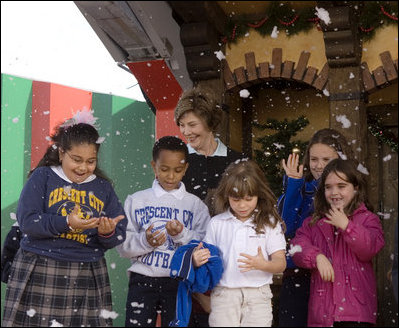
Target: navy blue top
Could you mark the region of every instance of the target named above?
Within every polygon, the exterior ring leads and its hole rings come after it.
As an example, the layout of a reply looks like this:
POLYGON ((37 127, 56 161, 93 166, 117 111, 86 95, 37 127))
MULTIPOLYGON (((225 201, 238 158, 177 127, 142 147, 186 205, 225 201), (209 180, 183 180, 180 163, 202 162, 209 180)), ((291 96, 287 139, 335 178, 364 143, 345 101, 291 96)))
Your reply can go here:
MULTIPOLYGON (((313 180, 307 183, 304 178, 298 179, 288 177, 284 174, 283 181, 283 193, 278 200, 278 210, 286 225, 286 230, 285 234, 287 242, 294 237, 297 229, 302 226, 303 221, 308 217, 312 215, 314 211, 313 201, 318 185, 318 180, 313 180)), ((287 255, 287 268, 296 268, 296 267, 288 253, 287 255)))
POLYGON ((99 236, 97 228, 85 230, 76 229, 71 231, 67 225, 66 216, 71 213, 76 203, 80 206, 79 214, 82 219, 104 216, 114 218, 120 215, 125 215, 123 207, 109 182, 104 179, 97 177, 90 181, 79 184, 73 183, 62 178, 49 167, 45 166, 35 169, 22 190, 17 209, 17 220, 23 235, 21 242, 22 249, 58 260, 65 261, 94 262, 103 257, 106 250, 114 247, 125 240, 127 220, 123 219, 116 226, 115 233, 107 237, 99 236))

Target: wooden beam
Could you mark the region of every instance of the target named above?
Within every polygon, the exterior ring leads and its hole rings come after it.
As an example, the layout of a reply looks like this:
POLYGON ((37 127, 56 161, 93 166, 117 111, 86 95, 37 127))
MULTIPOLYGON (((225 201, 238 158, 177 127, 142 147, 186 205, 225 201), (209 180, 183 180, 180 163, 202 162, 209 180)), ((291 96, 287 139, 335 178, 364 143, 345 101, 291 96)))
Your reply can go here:
POLYGON ((286 79, 291 79, 293 71, 294 65, 295 63, 292 61, 285 61, 283 65, 283 67, 281 77, 285 78, 286 79))
POLYGON ((373 75, 376 82, 377 86, 381 86, 388 82, 387 81, 384 70, 382 66, 380 66, 374 70, 373 71, 373 75))
POLYGON ((381 59, 386 76, 388 81, 392 81, 398 78, 398 76, 397 72, 395 68, 395 65, 392 59, 391 55, 389 51, 385 51, 379 55, 381 59))
POLYGON ((317 72, 317 69, 311 66, 309 66, 306 71, 305 75, 303 79, 303 82, 308 84, 311 85, 313 85, 312 84, 317 72))
POLYGON ((362 78, 365 90, 370 93, 376 90, 377 89, 375 81, 373 78, 373 77, 369 70, 367 62, 363 62, 361 65, 362 71, 362 78))
POLYGON ((226 59, 222 59, 221 63, 222 65, 223 78, 225 83, 226 89, 228 90, 232 89, 237 86, 237 84, 234 78, 234 76, 230 69, 228 62, 227 63, 226 59))
POLYGON ((256 65, 255 56, 254 52, 250 52, 245 54, 246 68, 248 76, 248 81, 250 82, 254 82, 258 79, 256 65))
POLYGON ((302 81, 302 79, 304 76, 308 62, 310 56, 310 52, 302 51, 297 65, 294 73, 292 78, 295 80, 302 81))
POLYGON ((282 48, 274 48, 272 51, 272 64, 273 66, 270 73, 271 77, 280 77, 281 75, 282 57, 282 48))
POLYGON ((325 63, 320 73, 314 82, 313 85, 316 89, 321 90, 323 89, 327 82, 328 78, 328 71, 329 67, 327 63, 325 63))
POLYGON ((263 80, 268 80, 270 79, 269 62, 261 62, 263 63, 259 63, 259 78, 263 80))

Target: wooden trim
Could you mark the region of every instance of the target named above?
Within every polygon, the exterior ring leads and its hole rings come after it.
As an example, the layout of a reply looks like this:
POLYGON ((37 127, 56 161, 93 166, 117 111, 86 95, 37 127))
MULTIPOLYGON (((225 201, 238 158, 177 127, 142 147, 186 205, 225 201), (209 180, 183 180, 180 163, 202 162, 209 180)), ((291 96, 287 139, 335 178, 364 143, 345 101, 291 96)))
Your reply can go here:
MULTIPOLYGON (((311 66, 307 66, 311 53, 306 51, 302 51, 295 69, 295 62, 291 61, 282 62, 282 48, 274 48, 272 51, 272 63, 266 62, 259 63, 256 67, 256 61, 254 52, 249 52, 245 54, 246 67, 235 68, 234 73, 232 73, 226 60, 222 60, 223 75, 226 88, 229 91, 245 88, 274 78, 292 79, 309 85, 318 90, 322 90, 327 87, 328 79, 329 64, 326 62, 318 75, 318 69, 311 66)), ((385 51, 380 54, 382 65, 371 72, 366 62, 362 62, 361 66, 362 72, 362 78, 365 92, 369 94, 387 85, 397 81, 398 75, 398 59, 393 60, 389 51, 385 51)))
POLYGON ((285 61, 283 65, 283 67, 281 77, 286 79, 290 79, 292 78, 293 70, 295 63, 292 61, 285 61))
POLYGON ((381 86, 388 82, 387 81, 385 74, 385 72, 383 66, 380 66, 374 70, 373 71, 373 75, 375 79, 377 86, 381 86))
POLYGON ((250 52, 245 54, 246 67, 248 76, 248 81, 253 82, 254 82, 258 79, 256 65, 255 56, 254 52, 250 52))
POLYGON ((282 48, 274 48, 272 51, 272 63, 273 67, 271 69, 270 76, 273 77, 279 77, 281 76, 282 56, 282 48))
POLYGON ((292 77, 295 80, 302 81, 303 78, 305 73, 309 58, 310 58, 310 53, 305 51, 302 51, 296 68, 294 73, 292 77))
POLYGON ((398 78, 398 76, 397 72, 395 68, 395 65, 392 59, 391 55, 389 51, 385 51, 379 55, 388 81, 392 81, 398 78))
POLYGON ((365 61, 361 65, 362 73, 362 77, 365 90, 370 93, 376 90, 376 84, 374 79, 372 75, 369 70, 368 65, 365 61))
POLYGON ((320 73, 316 78, 312 85, 318 90, 322 90, 325 86, 327 82, 328 78, 328 73, 329 67, 327 63, 325 63, 320 73))
POLYGON ((312 85, 312 84, 314 80, 318 70, 316 68, 309 66, 306 71, 304 76, 303 81, 304 82, 308 84, 312 85))

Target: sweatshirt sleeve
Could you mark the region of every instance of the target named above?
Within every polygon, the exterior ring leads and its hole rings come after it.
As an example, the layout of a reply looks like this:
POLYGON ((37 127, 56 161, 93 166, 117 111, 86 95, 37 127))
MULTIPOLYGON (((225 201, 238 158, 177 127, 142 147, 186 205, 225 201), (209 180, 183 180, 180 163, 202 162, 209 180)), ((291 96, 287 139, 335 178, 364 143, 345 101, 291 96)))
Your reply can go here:
POLYGON ((128 196, 125 202, 124 207, 125 212, 127 220, 126 234, 126 238, 124 242, 116 247, 117 250, 121 257, 127 258, 131 258, 140 256, 146 254, 150 252, 154 249, 147 241, 146 237, 146 233, 136 221, 134 217, 135 210, 134 201, 134 194, 128 196))
POLYGON ((320 248, 313 245, 312 242, 312 228, 309 224, 311 217, 304 221, 303 225, 296 231, 295 237, 291 240, 290 244, 290 248, 289 252, 295 264, 300 267, 310 269, 316 268, 316 255, 323 253, 320 248))
POLYGON ((110 249, 124 242, 126 238, 126 234, 127 220, 123 207, 118 198, 114 190, 110 184, 109 186, 110 189, 109 198, 107 201, 107 206, 105 209, 105 215, 108 217, 113 219, 120 215, 124 215, 126 217, 120 221, 116 226, 114 233, 109 236, 104 236, 98 235, 98 240, 101 245, 106 249, 110 249))
POLYGON ((278 202, 278 207, 279 213, 283 219, 286 225, 286 230, 285 235, 289 237, 294 235, 297 229, 301 226, 300 213, 303 201, 303 196, 301 190, 305 182, 303 178, 299 179, 291 178, 285 175, 283 179, 283 194, 279 197, 278 202))
POLYGON ((206 230, 210 217, 209 211, 207 206, 199 199, 195 203, 194 220, 193 225, 191 229, 184 227, 182 231, 176 236, 171 236, 173 242, 183 245, 189 242, 194 239, 198 240, 202 240, 206 234, 206 230))
POLYGON ((45 198, 48 175, 47 171, 39 168, 35 170, 27 181, 21 193, 17 208, 17 220, 22 232, 30 238, 37 239, 41 239, 52 238, 68 231, 69 229, 66 218, 61 215, 46 213, 46 202, 45 198))
POLYGON ((343 233, 344 240, 356 255, 360 261, 369 261, 382 249, 385 244, 382 227, 378 216, 373 213, 369 212, 363 218, 363 220, 356 220, 355 217, 350 220, 346 229, 343 233))

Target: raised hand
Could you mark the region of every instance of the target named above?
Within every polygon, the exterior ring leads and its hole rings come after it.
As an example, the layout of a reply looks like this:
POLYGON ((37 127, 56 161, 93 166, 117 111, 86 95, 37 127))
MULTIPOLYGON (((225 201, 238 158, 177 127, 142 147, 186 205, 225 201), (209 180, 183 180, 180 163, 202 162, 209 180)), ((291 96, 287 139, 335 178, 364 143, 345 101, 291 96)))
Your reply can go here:
POLYGON ((172 221, 168 221, 165 226, 166 229, 168 234, 172 236, 175 236, 180 233, 183 229, 183 225, 180 221, 176 220, 170 220, 172 221))
POLYGON ((194 267, 198 267, 208 262, 208 260, 210 256, 210 252, 208 248, 203 248, 203 244, 204 243, 200 242, 197 247, 196 246, 192 254, 193 261, 194 267))
POLYGON ((334 270, 332 264, 324 254, 318 254, 316 258, 316 262, 317 268, 323 280, 326 281, 334 282, 334 278, 335 278, 334 274, 334 270))
POLYGON ((299 162, 299 155, 295 153, 291 154, 290 154, 287 160, 287 162, 286 163, 284 158, 282 161, 282 165, 284 169, 287 176, 292 178, 299 179, 303 177, 303 166, 302 164, 298 166, 299 162))
POLYGON ((164 244, 166 242, 167 238, 166 233, 159 230, 152 232, 152 230, 154 226, 154 224, 151 224, 146 230, 146 237, 147 241, 151 246, 155 248, 160 246, 164 244))
POLYGON ((254 256, 244 253, 240 253, 240 256, 244 257, 244 259, 238 259, 238 262, 242 262, 243 264, 238 266, 240 267, 238 268, 242 268, 241 272, 247 272, 253 270, 262 270, 263 267, 266 261, 262 253, 261 247, 259 245, 258 249, 258 253, 254 256))
POLYGON ((332 207, 329 211, 329 212, 325 214, 328 219, 329 217, 329 220, 325 220, 325 222, 343 230, 347 228, 349 221, 348 217, 347 217, 342 208, 332 207))
POLYGON ((108 235, 112 233, 115 229, 117 224, 126 217, 124 215, 120 215, 115 218, 101 217, 100 217, 98 229, 98 233, 102 235, 108 235))
POLYGON ((68 216, 68 223, 71 229, 76 230, 80 229, 82 231, 93 228, 97 228, 99 225, 99 218, 82 219, 80 213, 79 215, 80 208, 81 207, 77 204, 76 203, 72 211, 68 216))

